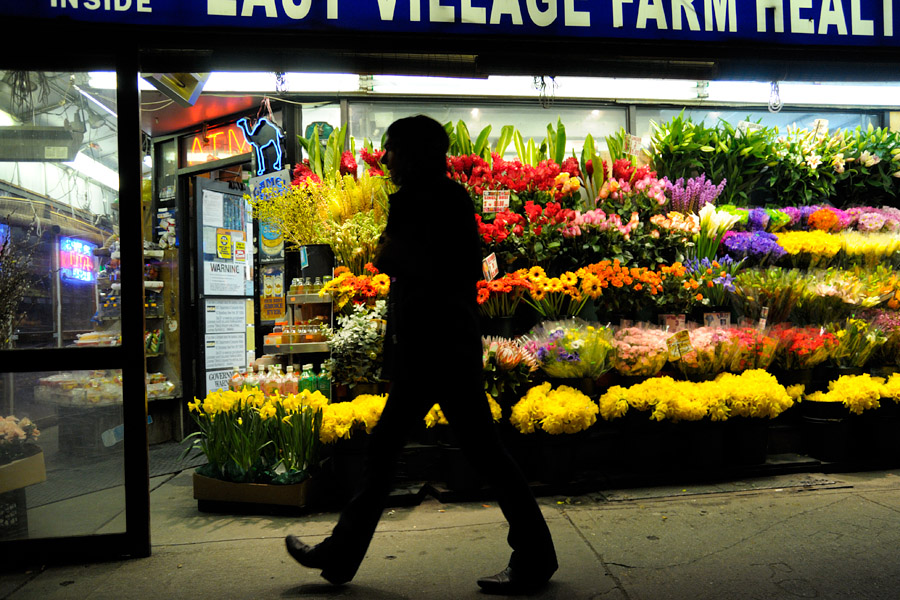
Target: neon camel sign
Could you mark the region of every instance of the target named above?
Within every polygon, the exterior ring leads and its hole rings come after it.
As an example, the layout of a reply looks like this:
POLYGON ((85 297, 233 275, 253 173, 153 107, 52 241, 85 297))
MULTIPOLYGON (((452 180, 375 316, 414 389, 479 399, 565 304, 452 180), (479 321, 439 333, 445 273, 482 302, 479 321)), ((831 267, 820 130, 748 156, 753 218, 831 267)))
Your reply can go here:
POLYGON ((259 118, 251 129, 247 118, 240 118, 235 124, 243 132, 246 139, 252 146, 256 160, 256 176, 261 176, 267 173, 283 170, 283 159, 284 149, 283 145, 284 133, 281 128, 266 118, 259 118))

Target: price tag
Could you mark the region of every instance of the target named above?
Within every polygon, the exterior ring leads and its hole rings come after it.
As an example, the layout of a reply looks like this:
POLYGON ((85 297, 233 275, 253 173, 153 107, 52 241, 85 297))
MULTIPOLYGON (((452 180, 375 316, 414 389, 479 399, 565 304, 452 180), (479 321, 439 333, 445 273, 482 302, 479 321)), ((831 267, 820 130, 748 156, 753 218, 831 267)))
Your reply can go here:
POLYGON ((666 340, 669 353, 669 360, 672 361, 679 360, 685 355, 693 351, 688 331, 686 330, 681 330, 666 340))
POLYGON ((682 314, 661 314, 659 317, 660 324, 671 330, 683 329, 686 323, 686 315, 682 314))
POLYGON ((643 149, 643 145, 641 137, 630 135, 628 137, 628 154, 636 157, 640 155, 643 149))
POLYGON ((485 213, 494 213, 509 209, 510 199, 510 190, 485 190, 483 196, 482 211, 485 213))
POLYGON ((765 329, 767 322, 767 318, 769 311, 769 307, 763 307, 761 310, 761 316, 758 325, 758 329, 761 330, 765 329))
POLYGON ((492 281, 499 273, 499 267, 495 253, 492 253, 483 260, 482 267, 483 274, 486 281, 492 281))
POLYGON ((713 312, 711 313, 704 313, 704 323, 706 327, 731 327, 731 314, 727 312, 713 312))

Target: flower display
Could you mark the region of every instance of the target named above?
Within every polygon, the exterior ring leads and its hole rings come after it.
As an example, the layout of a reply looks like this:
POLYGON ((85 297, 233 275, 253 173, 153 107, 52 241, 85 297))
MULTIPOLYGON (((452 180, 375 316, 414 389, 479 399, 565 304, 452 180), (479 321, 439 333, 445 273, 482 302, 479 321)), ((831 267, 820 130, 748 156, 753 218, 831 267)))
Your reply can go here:
POLYGON ((842 324, 831 324, 826 328, 837 337, 837 345, 830 358, 835 365, 845 367, 864 367, 873 356, 887 340, 883 331, 864 320, 851 318, 842 324))
POLYGON ((880 408, 880 399, 886 395, 885 382, 883 378, 873 377, 868 374, 843 376, 835 381, 829 382, 827 392, 818 391, 806 396, 804 401, 819 402, 841 402, 852 414, 860 414, 865 411, 880 408))
POLYGON ((188 403, 188 410, 200 430, 185 438, 190 444, 185 453, 198 449, 208 459, 208 464, 198 470, 202 475, 240 483, 270 483, 281 484, 298 483, 308 477, 308 469, 316 462, 323 422, 323 410, 329 403, 321 392, 303 392, 286 396, 275 395, 267 396, 257 390, 229 391, 221 390, 208 394, 202 401, 197 399, 188 403))
POLYGON ((488 317, 503 317, 513 316, 522 298, 534 288, 534 284, 526 278, 518 274, 506 274, 499 278, 490 281, 480 280, 477 285, 477 300, 481 315, 488 317))
POLYGON ((887 233, 865 233, 849 231, 843 231, 838 236, 838 240, 842 247, 842 253, 848 263, 861 265, 872 268, 880 264, 896 264, 898 260, 898 251, 900 251, 900 234, 895 232, 887 233))
POLYGON ((330 295, 335 306, 339 310, 345 310, 352 312, 354 305, 370 304, 376 300, 386 298, 390 289, 390 278, 385 274, 380 273, 371 263, 366 263, 364 270, 367 274, 355 275, 346 267, 337 267, 334 272, 334 278, 325 284, 319 292, 320 296, 330 295))
POLYGON ((736 342, 730 329, 714 327, 698 327, 689 329, 690 347, 689 352, 682 352, 675 361, 677 368, 685 375, 691 377, 706 377, 723 372, 730 364, 736 342))
POLYGON ((684 178, 678 178, 673 184, 666 179, 664 183, 666 193, 669 198, 670 208, 674 211, 681 213, 697 213, 708 204, 713 204, 722 192, 727 182, 726 178, 722 179, 718 185, 707 179, 705 173, 695 177, 691 177, 685 182, 684 178))
POLYGON ((779 244, 777 235, 763 231, 729 231, 723 236, 722 241, 725 251, 732 259, 745 261, 747 265, 763 267, 776 264, 788 252, 779 244))
POLYGON ((839 340, 833 333, 827 332, 819 327, 794 327, 782 324, 776 326, 771 330, 772 334, 778 341, 775 360, 778 366, 786 370, 795 370, 810 369, 824 362, 829 359, 837 346, 839 340))
POLYGON ((603 419, 611 421, 622 417, 633 410, 647 415, 648 419, 658 421, 723 421, 733 417, 762 418, 774 418, 792 405, 794 400, 770 373, 758 369, 746 371, 739 375, 724 373, 712 381, 695 382, 674 380, 670 377, 655 377, 629 387, 613 386, 599 400, 600 414, 603 419))
POLYGON ((732 354, 728 370, 735 373, 740 373, 750 370, 764 370, 770 367, 775 358, 778 347, 778 339, 767 332, 758 328, 744 327, 734 327, 729 330, 733 340, 732 354))
POLYGON ((4 418, 0 416, 0 465, 25 457, 27 453, 27 446, 36 443, 40 435, 40 431, 34 423, 26 417, 20 419, 11 415, 4 418))
POLYGON ((807 283, 803 272, 796 270, 777 267, 770 267, 766 269, 750 270, 743 270, 736 275, 734 281, 735 290, 731 295, 732 302, 739 314, 748 319, 755 320, 766 318, 767 324, 775 324, 788 321, 795 307, 804 295, 807 283))
POLYGON ((687 271, 687 277, 686 282, 694 282, 698 284, 696 288, 703 297, 699 302, 706 306, 720 306, 724 305, 729 294, 734 291, 734 274, 741 268, 742 262, 737 261, 726 255, 719 260, 706 258, 700 259, 688 259, 684 264, 687 271))
POLYGON ((657 327, 627 327, 618 329, 615 333, 613 342, 615 349, 613 364, 618 374, 626 376, 654 376, 663 368, 668 360, 669 353, 666 340, 672 334, 657 327))
POLYGON ((517 340, 511 340, 495 337, 482 337, 485 387, 488 393, 493 397, 500 397, 507 394, 517 394, 521 388, 528 384, 532 376, 539 368, 538 360, 524 345, 517 340))
POLYGON ((383 324, 387 309, 386 300, 376 300, 373 306, 357 304, 349 315, 337 316, 337 326, 334 332, 330 333, 330 357, 324 361, 324 365, 333 383, 353 386, 358 383, 376 383, 380 377, 382 365, 384 338, 384 329, 383 324))
POLYGON ((541 324, 523 338, 525 349, 536 358, 541 369, 547 376, 555 378, 596 378, 608 371, 612 366, 611 362, 613 350, 612 333, 609 328, 588 323, 579 319, 562 321, 548 321, 541 324))
POLYGON ((693 257, 700 259, 706 258, 711 260, 715 258, 720 244, 726 232, 730 230, 740 218, 728 212, 717 210, 713 204, 707 204, 700 209, 699 216, 700 230, 694 237, 693 257))
POLYGON ((810 268, 824 268, 830 265, 834 258, 842 249, 840 238, 824 231, 817 230, 815 231, 792 231, 777 234, 779 244, 784 250, 795 267, 810 268))
POLYGON ((530 282, 529 294, 522 296, 522 300, 531 306, 545 319, 553 319, 565 316, 575 316, 579 314, 588 300, 595 296, 584 276, 584 272, 575 273, 569 272, 562 273, 559 277, 548 277, 543 268, 537 266, 527 270, 523 269, 516 272, 514 276, 520 280, 530 282))
POLYGON ((540 430, 553 435, 578 433, 587 429, 596 423, 599 408, 597 404, 582 392, 568 386, 563 385, 553 389, 550 383, 544 383, 530 389, 512 408, 510 422, 520 433, 527 434, 540 430))

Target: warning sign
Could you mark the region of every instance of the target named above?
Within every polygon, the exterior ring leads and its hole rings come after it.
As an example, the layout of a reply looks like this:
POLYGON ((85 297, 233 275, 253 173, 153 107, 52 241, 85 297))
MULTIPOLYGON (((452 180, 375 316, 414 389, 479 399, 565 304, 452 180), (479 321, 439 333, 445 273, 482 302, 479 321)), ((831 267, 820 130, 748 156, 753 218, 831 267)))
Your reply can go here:
POLYGON ((218 258, 225 259, 232 259, 232 241, 231 232, 224 230, 219 230, 217 233, 217 248, 216 253, 218 258))

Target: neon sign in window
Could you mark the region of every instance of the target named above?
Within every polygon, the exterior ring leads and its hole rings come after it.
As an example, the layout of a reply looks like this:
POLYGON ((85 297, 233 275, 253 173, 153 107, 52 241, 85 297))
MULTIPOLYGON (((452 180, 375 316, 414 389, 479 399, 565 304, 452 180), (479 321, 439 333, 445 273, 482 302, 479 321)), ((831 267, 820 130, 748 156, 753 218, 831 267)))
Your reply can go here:
POLYGON ((98 246, 75 238, 61 237, 59 241, 59 255, 60 277, 64 280, 74 282, 92 283, 96 282, 96 272, 93 251, 98 246))
POLYGON ((233 123, 228 125, 208 130, 205 136, 201 133, 182 138, 181 147, 183 158, 183 164, 190 166, 227 158, 251 152, 251 148, 242 131, 233 123))

